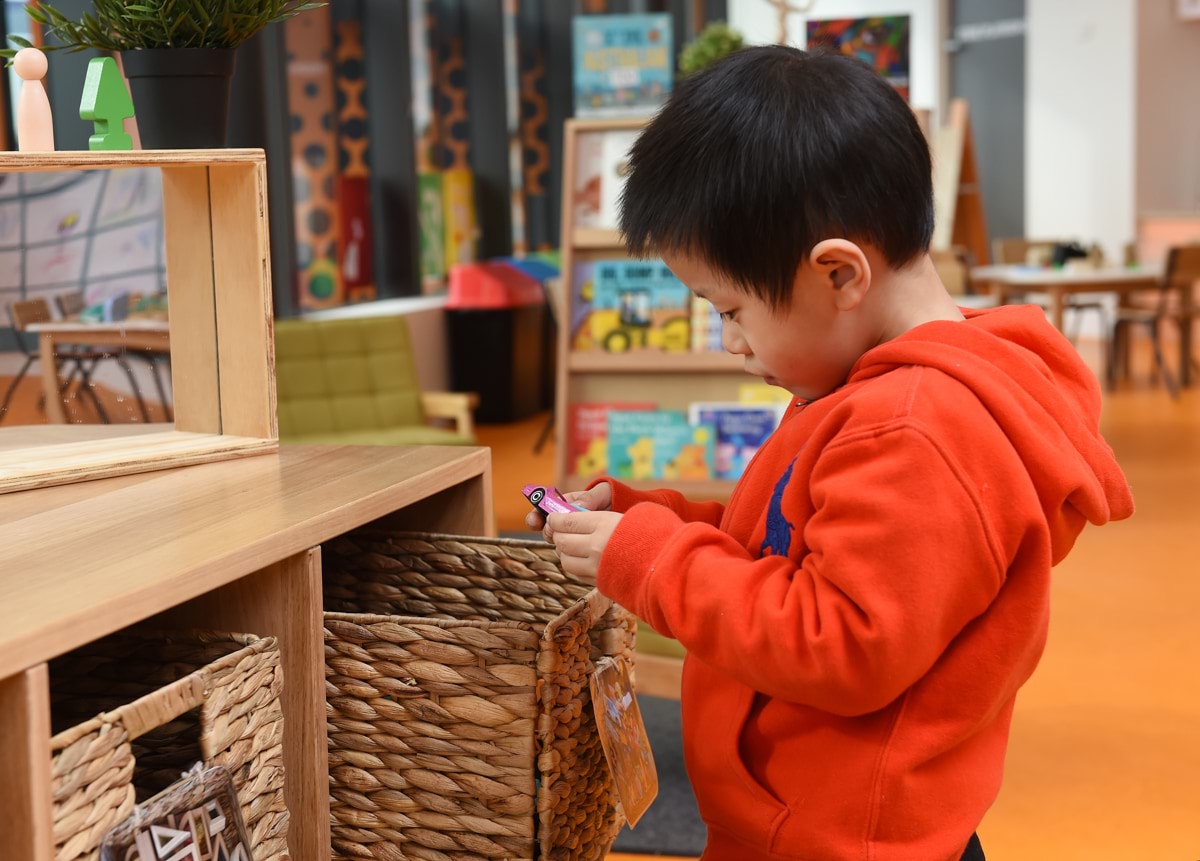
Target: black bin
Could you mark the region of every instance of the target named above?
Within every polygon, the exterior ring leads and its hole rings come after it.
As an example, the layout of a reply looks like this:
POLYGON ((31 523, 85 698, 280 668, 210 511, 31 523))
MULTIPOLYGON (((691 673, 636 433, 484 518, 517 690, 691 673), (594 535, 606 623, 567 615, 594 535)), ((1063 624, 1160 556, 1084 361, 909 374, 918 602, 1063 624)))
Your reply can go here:
POLYGON ((455 267, 452 274, 446 318, 450 360, 450 384, 453 391, 478 393, 479 405, 475 413, 476 421, 483 424, 512 422, 527 418, 544 408, 551 363, 551 354, 547 336, 549 329, 544 292, 540 286, 508 265, 492 263, 479 263, 455 267))

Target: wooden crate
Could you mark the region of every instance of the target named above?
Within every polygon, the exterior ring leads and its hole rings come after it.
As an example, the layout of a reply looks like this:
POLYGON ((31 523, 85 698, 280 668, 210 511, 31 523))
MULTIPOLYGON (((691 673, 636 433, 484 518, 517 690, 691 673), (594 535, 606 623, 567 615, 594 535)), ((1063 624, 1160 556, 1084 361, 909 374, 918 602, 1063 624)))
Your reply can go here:
POLYGON ((113 428, 100 425, 64 425, 40 438, 38 427, 0 427, 0 493, 272 452, 278 448, 274 374, 265 163, 263 151, 232 149, 110 152, 0 153, 0 172, 29 172, 157 167, 162 170, 175 428, 115 437, 113 428))

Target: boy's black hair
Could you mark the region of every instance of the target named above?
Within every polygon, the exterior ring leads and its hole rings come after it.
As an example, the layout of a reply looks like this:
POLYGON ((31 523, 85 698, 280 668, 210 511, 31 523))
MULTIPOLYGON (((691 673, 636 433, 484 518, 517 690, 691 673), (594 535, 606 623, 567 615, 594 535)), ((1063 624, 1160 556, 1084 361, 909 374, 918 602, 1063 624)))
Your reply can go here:
POLYGON ((763 46, 739 50, 705 70, 685 79, 633 145, 619 224, 630 252, 636 256, 681 253, 699 259, 738 288, 766 300, 773 308, 788 307, 796 270, 819 241, 835 236, 872 244, 898 269, 928 249, 934 222, 930 152, 913 112, 896 90, 863 62, 828 51, 806 52, 783 46, 763 46))

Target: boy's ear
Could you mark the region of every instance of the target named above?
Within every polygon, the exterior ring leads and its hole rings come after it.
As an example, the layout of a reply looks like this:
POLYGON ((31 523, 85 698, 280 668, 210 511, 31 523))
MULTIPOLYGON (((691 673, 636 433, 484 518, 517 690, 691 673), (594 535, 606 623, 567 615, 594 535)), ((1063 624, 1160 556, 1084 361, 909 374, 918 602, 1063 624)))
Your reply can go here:
POLYGON ((838 310, 847 311, 858 307, 870 289, 872 278, 871 268, 866 255, 859 245, 844 239, 828 239, 815 244, 809 256, 809 262, 818 278, 833 289, 833 299, 838 310))

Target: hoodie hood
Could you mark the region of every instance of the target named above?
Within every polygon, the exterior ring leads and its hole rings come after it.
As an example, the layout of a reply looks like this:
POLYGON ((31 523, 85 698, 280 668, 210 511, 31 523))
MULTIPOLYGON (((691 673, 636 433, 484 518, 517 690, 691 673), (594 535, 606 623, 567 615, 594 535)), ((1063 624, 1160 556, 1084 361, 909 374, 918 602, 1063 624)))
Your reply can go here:
POLYGON ((995 418, 1029 471, 1051 531, 1053 562, 1058 563, 1071 547, 1084 519, 1096 525, 1129 517, 1135 509, 1129 487, 1110 447, 1100 435, 1101 392, 1097 381, 1068 340, 1052 326, 1037 306, 1005 306, 983 311, 964 309, 965 322, 937 321, 919 326, 865 354, 851 371, 849 383, 866 380, 902 366, 925 366, 945 373, 970 389, 995 418))

